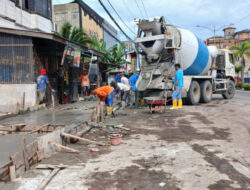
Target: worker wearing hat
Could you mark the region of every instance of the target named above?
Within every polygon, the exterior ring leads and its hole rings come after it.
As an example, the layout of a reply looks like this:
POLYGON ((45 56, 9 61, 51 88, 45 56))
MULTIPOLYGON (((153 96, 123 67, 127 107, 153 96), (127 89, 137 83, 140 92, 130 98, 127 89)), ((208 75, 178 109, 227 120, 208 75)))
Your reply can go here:
POLYGON ((182 108, 182 87, 184 86, 183 81, 184 81, 183 78, 183 71, 180 66, 180 64, 175 64, 175 69, 176 71, 174 81, 174 90, 172 95, 172 99, 173 105, 170 109, 177 109, 182 108), (178 100, 178 104, 177 106, 177 102, 178 100))
POLYGON ((37 83, 37 104, 44 103, 46 95, 46 86, 47 88, 47 85, 52 92, 52 89, 47 76, 46 74, 46 70, 45 69, 41 69, 40 71, 40 75, 38 76, 36 81, 37 83))

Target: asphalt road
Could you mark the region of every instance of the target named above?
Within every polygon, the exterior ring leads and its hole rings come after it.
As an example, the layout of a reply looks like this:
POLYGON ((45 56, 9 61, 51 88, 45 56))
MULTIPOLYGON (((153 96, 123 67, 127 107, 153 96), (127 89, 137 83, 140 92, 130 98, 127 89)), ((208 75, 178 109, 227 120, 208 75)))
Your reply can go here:
POLYGON ((234 99, 241 101, 250 101, 250 91, 241 91, 237 90, 235 95, 234 99))

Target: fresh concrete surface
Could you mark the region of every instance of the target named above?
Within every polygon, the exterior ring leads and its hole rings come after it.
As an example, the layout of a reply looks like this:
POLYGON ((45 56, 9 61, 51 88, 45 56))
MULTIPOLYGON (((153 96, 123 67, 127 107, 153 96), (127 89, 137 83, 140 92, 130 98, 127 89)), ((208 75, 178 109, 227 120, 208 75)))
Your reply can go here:
POLYGON ((26 113, 28 114, 20 115, 0 120, 0 124, 5 125, 13 125, 22 123, 23 124, 38 125, 42 125, 48 123, 50 123, 50 125, 68 125, 74 123, 81 123, 89 120, 91 115, 93 111, 93 107, 97 105, 97 102, 93 101, 86 101, 82 102, 78 102, 73 104, 59 105, 56 110, 51 109, 47 109, 26 113))
MULTIPOLYGON (((85 169, 65 169, 59 172, 46 187, 46 190, 59 190, 64 189, 71 190, 126 190, 130 189, 165 190, 209 190, 240 189, 245 190, 250 189, 250 133, 248 132, 250 120, 249 114, 250 110, 250 102, 247 95, 237 92, 235 98, 231 100, 224 100, 218 95, 214 96, 214 100, 208 104, 201 104, 197 106, 186 106, 181 110, 168 110, 164 113, 150 114, 148 108, 131 110, 129 108, 119 112, 119 117, 105 121, 108 123, 124 124, 124 126, 132 129, 131 135, 122 137, 122 143, 118 146, 111 146, 109 151, 106 151, 96 157, 90 158, 98 153, 89 151, 80 153, 89 157, 84 163, 78 156, 65 154, 65 159, 73 159, 72 165, 85 164, 85 169)), ((15 182, 9 183, 4 187, 11 189, 27 190, 36 188, 48 174, 42 170, 36 170, 34 169, 26 173, 23 178, 16 179, 15 182)), ((53 156, 53 160, 58 160, 58 165, 63 159, 60 153, 53 156)), ((73 148, 86 145, 78 143, 69 145, 73 148)), ((104 147, 97 147, 102 151, 104 147)))
POLYGON ((9 162, 10 160, 9 158, 15 153, 23 149, 23 140, 25 137, 27 144, 28 144, 32 143, 40 135, 34 134, 27 134, 23 135, 14 134, 10 135, 6 135, 0 136, 0 168, 9 162))

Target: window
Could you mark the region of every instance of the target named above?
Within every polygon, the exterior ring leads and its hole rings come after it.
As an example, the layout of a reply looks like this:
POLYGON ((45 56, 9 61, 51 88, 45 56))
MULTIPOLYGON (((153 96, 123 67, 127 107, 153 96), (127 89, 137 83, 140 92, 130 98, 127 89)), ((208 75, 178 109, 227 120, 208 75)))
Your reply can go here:
POLYGON ((12 83, 16 84, 25 83, 32 83, 33 81, 33 54, 32 39, 28 37, 22 37, 11 35, 4 34, 0 34, 0 83, 5 84, 12 83))
POLYGON ((234 58, 233 54, 229 54, 229 59, 230 63, 234 64, 234 58))

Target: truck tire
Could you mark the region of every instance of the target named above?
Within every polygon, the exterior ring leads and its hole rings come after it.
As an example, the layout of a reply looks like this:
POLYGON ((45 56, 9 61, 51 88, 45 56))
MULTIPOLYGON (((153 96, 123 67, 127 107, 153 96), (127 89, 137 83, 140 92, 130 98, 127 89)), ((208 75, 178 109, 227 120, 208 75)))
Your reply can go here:
POLYGON ((189 104, 191 105, 195 105, 199 104, 200 98, 200 86, 198 82, 196 81, 192 81, 188 92, 187 95, 187 99, 189 104))
POLYGON ((213 90, 212 89, 212 85, 210 81, 208 80, 206 80, 202 82, 200 86, 201 93, 201 97, 200 102, 203 103, 208 103, 210 102, 212 98, 212 94, 213 90))
POLYGON ((228 88, 227 91, 223 92, 222 95, 224 99, 232 99, 234 97, 235 91, 235 84, 231 79, 228 84, 228 88))

